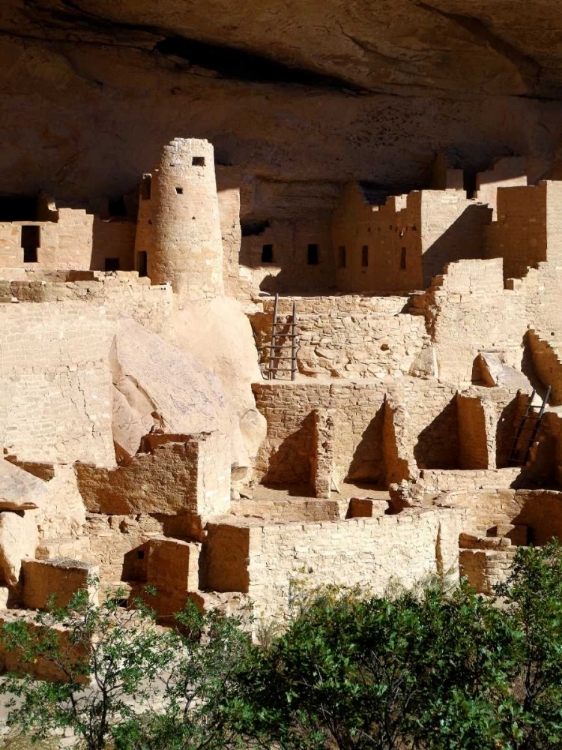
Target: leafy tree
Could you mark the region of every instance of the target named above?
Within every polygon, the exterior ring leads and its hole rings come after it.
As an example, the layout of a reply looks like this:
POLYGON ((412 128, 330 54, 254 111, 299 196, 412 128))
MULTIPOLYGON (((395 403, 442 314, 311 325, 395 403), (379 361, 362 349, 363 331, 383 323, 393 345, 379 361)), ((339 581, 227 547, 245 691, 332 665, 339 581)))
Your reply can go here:
POLYGON ((543 547, 520 547, 517 551, 510 575, 505 583, 497 588, 497 594, 503 598, 503 614, 512 624, 515 637, 515 656, 512 674, 512 694, 521 714, 521 720, 512 738, 513 746, 520 750, 554 750, 562 747, 562 547, 559 541, 553 541, 543 547))
POLYGON ((22 621, 5 625, 3 629, 4 643, 8 649, 19 649, 23 663, 41 659, 55 668, 62 679, 58 681, 35 680, 30 674, 24 677, 9 675, 3 686, 3 691, 12 694, 9 723, 36 739, 48 737, 53 731, 62 728, 71 728, 89 750, 102 750, 110 740, 117 750, 140 750, 144 748, 170 748, 174 750, 228 747, 223 741, 228 731, 221 719, 222 697, 230 686, 230 676, 249 646, 249 639, 240 629, 239 620, 214 614, 202 616, 192 602, 178 615, 176 627, 165 630, 157 626, 155 615, 141 600, 135 601, 135 608, 125 609, 118 604, 125 592, 118 592, 98 606, 91 602, 87 591, 79 591, 66 607, 37 613, 32 624, 22 621))

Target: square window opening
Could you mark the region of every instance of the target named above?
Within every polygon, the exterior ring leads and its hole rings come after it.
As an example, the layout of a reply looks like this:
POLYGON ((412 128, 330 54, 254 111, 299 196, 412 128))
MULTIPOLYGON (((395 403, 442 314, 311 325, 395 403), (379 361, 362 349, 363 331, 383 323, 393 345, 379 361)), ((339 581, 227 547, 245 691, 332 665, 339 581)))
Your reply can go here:
POLYGON ((273 244, 264 244, 262 247, 261 259, 262 263, 273 263, 273 244))
POLYGON ((176 187, 175 190, 176 194, 180 195, 184 195, 183 194, 184 191, 182 187, 176 187))
POLYGON ((363 246, 362 248, 362 252, 361 261, 362 267, 368 267, 369 263, 369 247, 367 246, 363 246))
POLYGON ((22 226, 21 231, 21 246, 24 252, 23 263, 38 263, 38 249, 40 246, 40 226, 22 226))
POLYGON ((347 266, 346 247, 341 245, 338 249, 338 264, 340 268, 346 268, 347 266))
POLYGON ((319 251, 318 244, 313 243, 308 245, 307 250, 307 261, 308 265, 319 265, 319 251))
POLYGON ((199 156, 194 156, 192 159, 192 165, 195 166, 204 167, 205 165, 205 157, 199 156))

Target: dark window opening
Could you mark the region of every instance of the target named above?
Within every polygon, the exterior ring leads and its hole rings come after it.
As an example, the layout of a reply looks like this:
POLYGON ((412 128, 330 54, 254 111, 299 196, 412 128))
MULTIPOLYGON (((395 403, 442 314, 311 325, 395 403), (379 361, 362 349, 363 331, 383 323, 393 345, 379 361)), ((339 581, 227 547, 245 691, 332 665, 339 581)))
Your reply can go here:
POLYGON ((25 221, 36 221, 38 218, 38 204, 37 197, 33 196, 10 196, 6 197, 0 197, 0 222, 25 221))
POLYGON ((477 188, 476 180, 477 176, 476 171, 468 170, 463 170, 463 188, 466 192, 467 198, 469 199, 474 198, 477 188))
POLYGON ((264 244, 262 248, 261 261, 264 263, 273 263, 273 244, 264 244))
POLYGON ((193 157, 192 160, 192 165, 195 166, 199 166, 204 167, 205 165, 205 157, 193 157))
POLYGON ((404 246, 401 250, 400 263, 400 269, 405 271, 406 267, 406 260, 407 250, 404 246))
POLYGON ((140 195, 141 199, 150 201, 151 197, 152 175, 148 174, 144 174, 142 179, 140 187, 140 195))
POLYGON ((145 554, 143 550, 141 550, 137 552, 137 558, 140 559, 144 559, 145 554))
POLYGON ((318 265, 319 261, 318 245, 313 243, 308 245, 307 252, 307 261, 308 265, 318 265))
POLYGON ((368 267, 369 263, 369 247, 367 246, 363 246, 362 248, 362 252, 361 261, 362 267, 368 267))
POLYGON ((346 248, 345 246, 340 246, 338 250, 338 264, 340 268, 346 268, 347 265, 346 248))
POLYGON ((125 598, 114 598, 109 600, 115 606, 119 608, 123 608, 127 609, 128 607, 128 600, 125 598))
POLYGON ((120 262, 119 258, 105 258, 105 271, 107 272, 116 271, 120 270, 120 262))
POLYGON ((108 212, 111 217, 127 217, 127 212, 126 205, 123 197, 116 199, 108 199, 108 212))
POLYGON ((180 195, 184 194, 182 193, 184 192, 182 187, 176 187, 175 190, 176 194, 180 195))
POLYGON ((24 251, 23 263, 34 263, 38 262, 38 256, 37 251, 40 245, 40 226, 22 226, 21 231, 21 245, 24 251))
POLYGON ((147 270, 147 251, 139 251, 137 254, 137 269, 140 277, 145 277, 148 275, 147 270))

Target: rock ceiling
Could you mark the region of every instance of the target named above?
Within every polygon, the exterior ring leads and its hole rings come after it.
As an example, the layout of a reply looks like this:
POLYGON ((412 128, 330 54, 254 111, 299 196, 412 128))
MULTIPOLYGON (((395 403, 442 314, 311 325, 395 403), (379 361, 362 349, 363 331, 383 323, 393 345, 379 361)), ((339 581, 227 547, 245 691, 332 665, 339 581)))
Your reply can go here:
POLYGON ((65 194, 108 193, 130 188, 137 172, 150 167, 163 140, 178 135, 207 136, 215 142, 219 160, 245 166, 271 179, 368 179, 395 186, 422 184, 434 150, 445 149, 463 166, 479 168, 496 154, 523 153, 532 158, 536 177, 546 172, 555 160, 562 124, 559 101, 562 91, 562 9, 558 0, 262 0, 28 0, 5 0, 0 11, 0 83, 4 104, 0 120, 0 136, 11 153, 0 157, 7 190, 53 189, 65 194))

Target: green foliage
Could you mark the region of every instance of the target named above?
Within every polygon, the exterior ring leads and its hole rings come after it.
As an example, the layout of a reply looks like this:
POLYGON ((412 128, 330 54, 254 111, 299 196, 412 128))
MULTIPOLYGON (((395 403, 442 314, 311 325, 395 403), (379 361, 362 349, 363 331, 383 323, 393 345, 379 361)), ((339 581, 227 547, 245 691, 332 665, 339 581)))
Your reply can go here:
POLYGON ((140 750, 145 747, 190 750, 201 746, 216 747, 208 739, 213 732, 219 733, 221 702, 218 697, 228 688, 230 673, 249 647, 249 638, 241 631, 237 620, 216 615, 202 616, 191 602, 177 617, 177 627, 165 630, 157 626, 154 613, 141 600, 135 601, 135 608, 123 609, 117 604, 126 594, 119 591, 100 605, 91 603, 87 590, 75 595, 67 607, 37 613, 33 623, 20 622, 7 624, 2 631, 7 649, 18 649, 25 663, 41 661, 55 668, 61 680, 47 681, 9 675, 3 685, 3 691, 12 695, 9 723, 35 739, 45 739, 56 729, 71 728, 89 750, 102 750, 109 743, 117 750, 140 750), (160 714, 154 710, 155 704, 161 707, 160 714))
POLYGON ((558 750, 562 745, 562 546, 553 542, 541 549, 519 548, 509 580, 498 589, 498 598, 478 596, 465 582, 451 587, 436 579, 413 591, 397 590, 380 598, 360 590, 332 587, 311 591, 298 586, 292 601, 292 619, 283 633, 260 627, 262 646, 252 646, 238 619, 201 613, 192 605, 177 615, 175 628, 159 629, 152 612, 139 601, 136 610, 120 610, 115 598, 95 607, 85 593, 78 595, 67 608, 39 614, 33 628, 21 622, 4 627, 4 638, 9 648, 18 648, 26 660, 44 659, 64 674, 64 682, 42 682, 27 678, 9 677, 4 687, 23 701, 11 711, 10 722, 37 737, 46 737, 56 728, 71 727, 90 750, 112 747, 116 750, 232 750, 252 748, 291 750, 558 750), (68 628, 68 638, 62 637, 61 625, 68 628))

